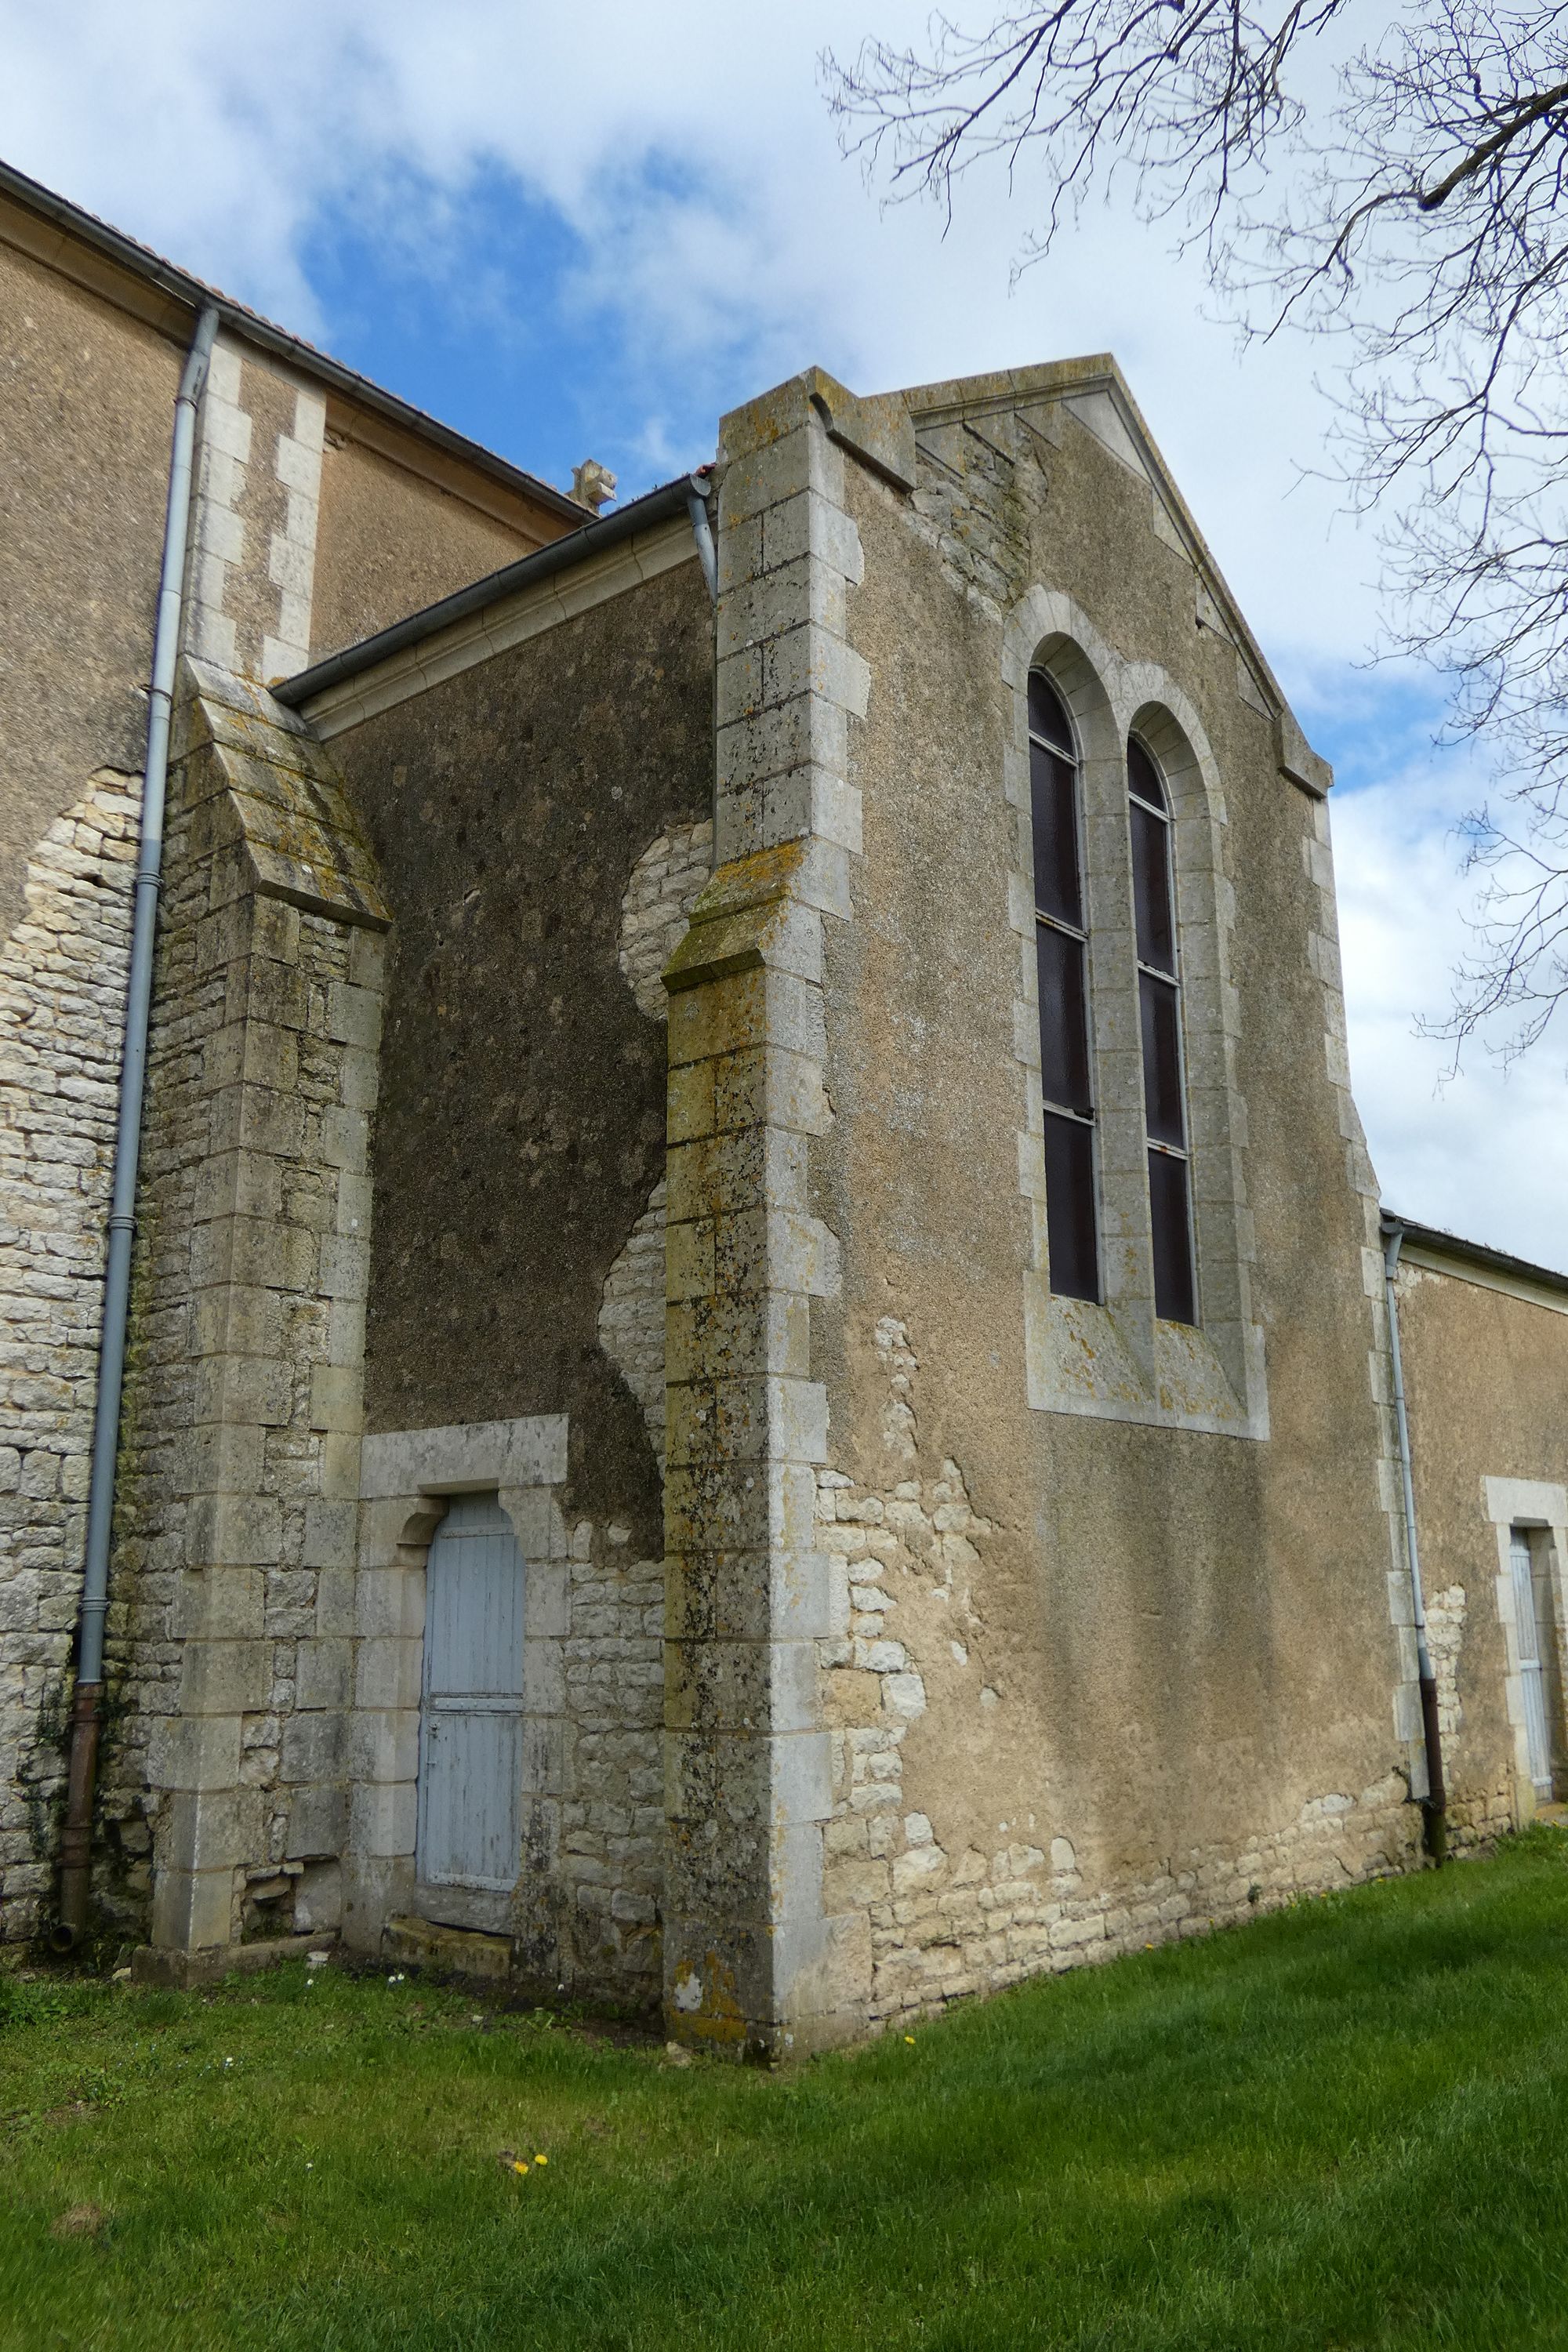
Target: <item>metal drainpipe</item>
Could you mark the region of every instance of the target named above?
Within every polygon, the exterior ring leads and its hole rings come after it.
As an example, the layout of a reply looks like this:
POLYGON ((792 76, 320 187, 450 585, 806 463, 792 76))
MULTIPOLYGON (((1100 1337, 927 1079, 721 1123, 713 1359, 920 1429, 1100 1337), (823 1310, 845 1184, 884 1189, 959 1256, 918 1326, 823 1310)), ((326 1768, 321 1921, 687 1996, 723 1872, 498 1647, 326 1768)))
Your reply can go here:
POLYGON ((696 474, 689 478, 686 488, 687 503, 695 539, 700 564, 711 601, 716 604, 718 596, 715 547, 707 506, 707 487, 696 474))
MULTIPOLYGON (((707 504, 707 486, 699 475, 693 474, 687 482, 687 502, 701 572, 715 611, 715 631, 718 598, 716 550, 707 504)), ((715 635, 715 666, 714 679, 715 710, 713 781, 711 801, 711 862, 715 870, 718 865, 719 795, 717 745, 717 638, 715 635)))
POLYGON ((1426 1847, 1434 1861, 1441 1865, 1447 1855, 1446 1798, 1436 1681, 1429 1651, 1419 1559, 1411 1453, 1402 1363, 1395 1275, 1404 1236, 1404 1227, 1395 1222, 1385 1232, 1384 1263, 1396 1423, 1400 1459, 1406 1555, 1417 1650, 1418 1679, 1429 1791, 1424 1802, 1426 1847))
POLYGON ((49 1939, 56 1951, 70 1950, 85 1929, 89 1890, 91 1832, 103 1675, 104 1627, 128 1313, 131 1264, 161 866, 174 683, 180 640, 196 411, 220 318, 211 305, 200 314, 176 394, 158 606, 154 628, 144 781, 103 1303, 103 1318, 93 1434, 84 1574, 79 1610, 58 1919, 49 1939))

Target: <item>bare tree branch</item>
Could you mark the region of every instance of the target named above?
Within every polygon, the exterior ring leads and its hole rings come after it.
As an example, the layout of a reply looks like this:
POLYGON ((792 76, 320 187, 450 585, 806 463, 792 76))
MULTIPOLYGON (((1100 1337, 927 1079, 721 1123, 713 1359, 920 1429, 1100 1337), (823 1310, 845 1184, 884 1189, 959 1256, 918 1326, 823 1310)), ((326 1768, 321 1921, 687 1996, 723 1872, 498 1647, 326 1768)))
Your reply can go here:
POLYGON ((951 210, 963 173, 990 163, 1038 191, 1022 267, 1042 257, 1083 200, 1129 176, 1142 217, 1167 220, 1179 247, 1201 247, 1216 286, 1248 334, 1304 327, 1337 355, 1341 421, 1333 458, 1352 504, 1380 511, 1394 615, 1389 651, 1427 659, 1448 677, 1453 731, 1484 738, 1500 764, 1503 814, 1471 821, 1471 860, 1489 876, 1476 951, 1459 975, 1447 1031, 1459 1044, 1500 1015, 1515 1019, 1512 1048, 1537 1041, 1568 998, 1568 3, 1528 9, 1484 0, 1416 0, 1348 57, 1322 54, 1352 30, 1351 0, 1305 0, 1258 11, 1238 0, 1058 0, 1007 8, 978 33, 935 16, 924 50, 868 41, 847 67, 825 57, 822 68, 843 144, 895 200, 923 193, 951 210))

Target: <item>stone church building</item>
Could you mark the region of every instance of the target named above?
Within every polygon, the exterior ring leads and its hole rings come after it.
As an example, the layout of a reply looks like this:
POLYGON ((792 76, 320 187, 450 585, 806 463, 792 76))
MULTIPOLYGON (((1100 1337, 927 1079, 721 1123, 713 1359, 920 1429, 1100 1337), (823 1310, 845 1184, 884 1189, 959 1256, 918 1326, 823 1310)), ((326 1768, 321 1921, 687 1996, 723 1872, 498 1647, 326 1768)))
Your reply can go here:
POLYGON ((711 466, 618 508, 593 467, 570 498, 475 446, 10 171, 0 174, 0 1925, 8 1938, 104 1937, 184 1976, 334 1939, 663 2011, 683 2039, 769 2051, 812 2046, 1040 1971, 1100 1958, 1499 1833, 1565 1792, 1563 1561, 1568 1528, 1568 1279, 1384 1213, 1348 1078, 1325 763, 1310 751, 1109 357, 859 397, 810 368, 719 420, 711 466), (134 899, 158 904, 142 1087, 132 954, 134 899))

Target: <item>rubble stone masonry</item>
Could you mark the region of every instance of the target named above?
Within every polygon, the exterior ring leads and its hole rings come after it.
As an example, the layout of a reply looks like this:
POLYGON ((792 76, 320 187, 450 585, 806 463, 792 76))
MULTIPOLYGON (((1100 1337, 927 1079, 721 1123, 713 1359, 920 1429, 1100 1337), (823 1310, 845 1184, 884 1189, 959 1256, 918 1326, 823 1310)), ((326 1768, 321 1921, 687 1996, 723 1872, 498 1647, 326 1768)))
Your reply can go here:
POLYGON ((927 1679, 937 1650, 944 1679, 956 1668, 965 1685, 964 1711, 993 1721, 1004 1717, 1010 1664, 987 1612, 997 1528, 973 1509, 959 1463, 927 1460, 918 1410, 920 1364, 903 1323, 881 1317, 872 1344, 887 1385, 879 1440, 906 1474, 880 1493, 830 1467, 816 1471, 819 1541, 835 1562, 836 1606, 848 1631, 820 1646, 833 1741, 833 1815, 825 1827, 825 1906, 835 1914, 864 1912, 873 1960, 866 2015, 873 2026, 963 1997, 998 1990, 1032 1974, 1095 1961, 1246 1918, 1253 1911, 1407 1865, 1415 1825, 1397 1771, 1362 1790, 1326 1790, 1305 1801, 1295 1821, 1258 1832, 1241 1851, 1215 1841, 1185 1844, 1134 1874, 1098 1879, 1083 1872, 1073 1841, 1033 1811, 1001 1822, 994 1843, 946 1843, 940 1791, 917 1799, 906 1791, 903 1746, 927 1710, 927 1679))
POLYGON ((62 1738, 84 1538, 105 1227, 111 1170, 140 779, 104 770, 72 809, 53 823, 27 864, 26 912, 0 952, 0 1394, 5 1399, 0 1455, 0 1751, 9 1761, 0 1790, 0 1938, 26 1937, 47 1911, 63 1771, 62 1738))

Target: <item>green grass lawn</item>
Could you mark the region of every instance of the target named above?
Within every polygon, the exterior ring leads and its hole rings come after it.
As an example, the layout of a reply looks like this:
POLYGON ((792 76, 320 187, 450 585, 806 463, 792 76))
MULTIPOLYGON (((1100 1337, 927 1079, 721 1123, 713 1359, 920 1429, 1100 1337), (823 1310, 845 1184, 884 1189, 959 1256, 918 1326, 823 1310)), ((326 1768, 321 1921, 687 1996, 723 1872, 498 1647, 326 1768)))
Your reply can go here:
POLYGON ((658 2044, 628 2045, 535 2013, 489 2012, 471 1993, 293 1965, 206 1993, 175 1994, 37 1977, 0 1988, 0 2347, 306 2352, 577 2352, 577 2347, 1416 2347, 1568 2345, 1568 1837, 1542 1829, 1493 1859, 1310 1903, 1236 1931, 1029 1987, 861 2051, 774 2074, 666 2063, 658 2044))

